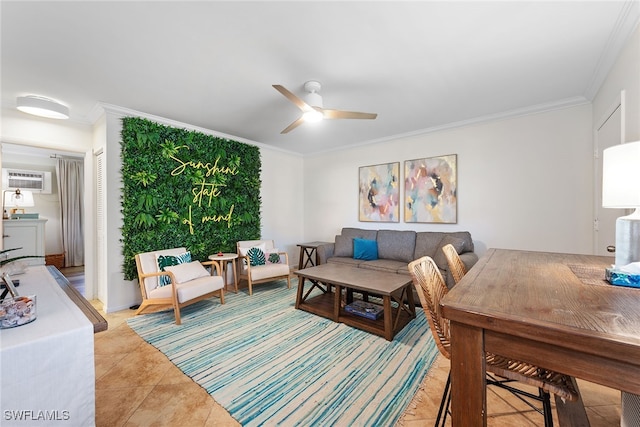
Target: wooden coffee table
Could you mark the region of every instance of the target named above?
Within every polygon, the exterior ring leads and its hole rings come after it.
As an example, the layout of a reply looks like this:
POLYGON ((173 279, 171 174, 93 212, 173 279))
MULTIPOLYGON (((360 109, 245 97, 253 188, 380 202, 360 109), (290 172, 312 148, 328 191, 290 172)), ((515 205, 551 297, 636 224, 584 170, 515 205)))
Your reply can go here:
POLYGON ((412 281, 409 275, 396 274, 364 269, 333 263, 327 263, 319 266, 298 270, 293 273, 299 276, 296 303, 296 308, 381 336, 390 341, 393 340, 394 336, 416 316, 413 295, 411 291, 412 281), (382 297, 383 301, 384 313, 380 319, 374 320, 352 314, 345 311, 342 305, 342 298, 343 290, 347 291, 347 303, 351 303, 353 291, 367 295, 371 294, 382 297), (321 290, 321 294, 310 296, 313 289, 321 290), (312 284, 305 292, 305 284, 307 280, 312 284))

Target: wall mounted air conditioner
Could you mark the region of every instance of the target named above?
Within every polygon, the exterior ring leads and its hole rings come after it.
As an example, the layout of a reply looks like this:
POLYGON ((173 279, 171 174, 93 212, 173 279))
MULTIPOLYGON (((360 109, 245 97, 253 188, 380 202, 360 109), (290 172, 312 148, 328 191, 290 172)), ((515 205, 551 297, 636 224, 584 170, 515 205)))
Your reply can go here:
POLYGON ((27 190, 38 193, 49 194, 52 192, 52 187, 51 172, 45 171, 21 170, 2 168, 2 186, 4 190, 17 190, 15 189, 27 190))

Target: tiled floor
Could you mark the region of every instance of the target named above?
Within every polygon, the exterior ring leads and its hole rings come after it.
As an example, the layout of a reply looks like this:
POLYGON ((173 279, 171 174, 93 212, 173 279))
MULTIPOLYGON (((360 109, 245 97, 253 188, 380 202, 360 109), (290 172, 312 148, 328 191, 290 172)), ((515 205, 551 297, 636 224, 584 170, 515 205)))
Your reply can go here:
MULTIPOLYGON (((126 324, 126 319, 134 314, 131 309, 105 315, 109 323, 108 330, 95 335, 96 385, 96 425, 105 427, 126 426, 238 426, 237 422, 199 386, 177 368, 161 353, 138 337, 126 324)), ((449 361, 441 357, 437 360, 399 425, 408 427, 433 426, 441 396, 449 367, 449 361)), ((507 393, 488 388, 488 426, 544 426, 541 416, 507 393)), ((592 427, 620 426, 620 395, 618 391, 582 381, 578 381, 592 427)), ((94 307, 101 308, 99 301, 94 301, 94 307)))

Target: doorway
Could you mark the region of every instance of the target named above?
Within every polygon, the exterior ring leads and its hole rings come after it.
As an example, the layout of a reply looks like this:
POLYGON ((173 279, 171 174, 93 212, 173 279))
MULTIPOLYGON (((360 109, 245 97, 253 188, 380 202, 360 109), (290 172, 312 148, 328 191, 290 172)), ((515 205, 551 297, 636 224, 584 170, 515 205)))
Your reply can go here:
MULTIPOLYGON (((85 161, 85 153, 75 152, 17 144, 3 142, 1 162, 3 168, 26 170, 46 171, 51 173, 51 192, 32 193, 36 205, 28 210, 38 214, 39 218, 46 219, 45 232, 45 254, 49 255, 51 259, 59 260, 59 256, 63 254, 60 207, 60 203, 58 199, 56 168, 57 158, 62 156, 85 161)), ((84 287, 84 266, 74 267, 75 278, 83 289, 77 289, 88 299, 93 297, 93 290, 84 287), (80 278, 79 274, 80 270, 82 274, 80 278)), ((52 264, 58 266, 58 261, 52 264)), ((86 262, 86 248, 84 248, 86 262)))

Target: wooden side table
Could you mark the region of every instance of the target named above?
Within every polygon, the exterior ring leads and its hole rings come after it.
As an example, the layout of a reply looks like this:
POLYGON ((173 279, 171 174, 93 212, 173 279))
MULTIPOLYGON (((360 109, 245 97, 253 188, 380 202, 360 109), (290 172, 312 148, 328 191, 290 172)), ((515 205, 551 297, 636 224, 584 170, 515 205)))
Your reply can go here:
POLYGON ((213 255, 209 255, 207 259, 214 261, 219 261, 221 266, 221 273, 224 280, 224 289, 227 290, 227 268, 230 261, 232 264, 232 269, 234 284, 234 292, 238 294, 238 283, 236 269, 236 259, 238 258, 238 254, 234 253, 222 253, 222 255, 215 254, 213 255))
POLYGON ((318 265, 317 252, 317 247, 329 242, 313 241, 315 242, 301 243, 296 245, 300 248, 299 269, 307 268, 307 266, 312 267, 318 265))

